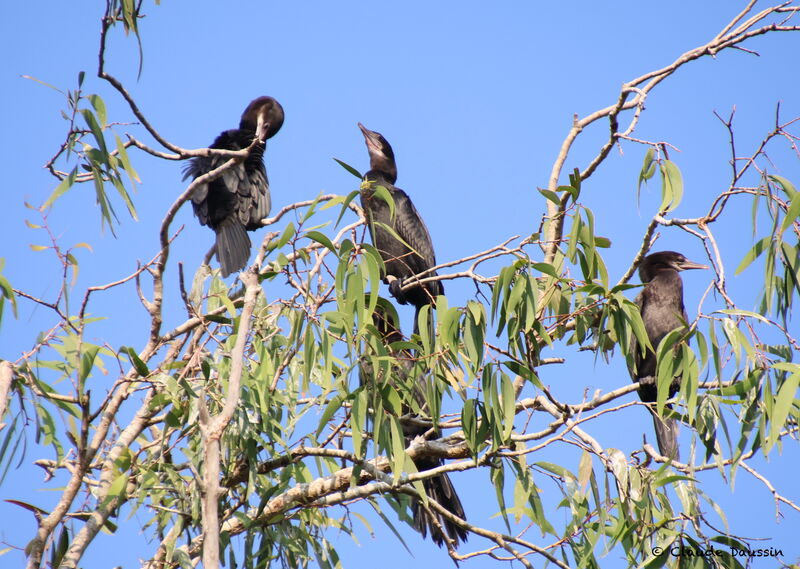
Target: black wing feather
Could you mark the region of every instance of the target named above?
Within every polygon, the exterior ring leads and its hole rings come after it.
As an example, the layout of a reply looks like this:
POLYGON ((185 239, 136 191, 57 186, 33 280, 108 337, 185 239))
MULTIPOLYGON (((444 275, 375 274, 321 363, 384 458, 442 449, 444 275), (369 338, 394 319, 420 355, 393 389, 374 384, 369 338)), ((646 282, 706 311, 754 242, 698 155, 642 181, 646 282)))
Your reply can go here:
MULTIPOLYGON (((243 268, 249 259, 251 244, 245 230, 253 231, 261 227, 261 220, 269 214, 271 203, 268 180, 263 160, 263 145, 254 149, 245 161, 233 165, 218 178, 197 187, 191 198, 194 211, 201 224, 211 227, 217 234, 217 255, 224 277, 243 268)), ((248 147, 252 140, 252 133, 235 129, 221 133, 210 147, 231 150, 240 150, 248 147)), ((199 177, 225 164, 229 158, 215 156, 193 158, 184 169, 184 179, 199 177)))
MULTIPOLYGON (((375 196, 373 188, 361 191, 361 202, 368 216, 373 242, 383 258, 387 275, 401 280, 426 271, 435 266, 436 262, 432 241, 427 228, 408 195, 402 190, 384 181, 372 182, 373 186, 384 186, 390 193, 394 201, 394 216, 385 200, 375 196), (394 234, 389 231, 384 227, 390 227, 394 234)), ((433 281, 400 294, 399 287, 393 293, 401 304, 410 302, 418 308, 430 303, 436 296, 444 293, 444 288, 440 281, 433 281)), ((430 271, 421 277, 436 276, 436 271, 430 271)))

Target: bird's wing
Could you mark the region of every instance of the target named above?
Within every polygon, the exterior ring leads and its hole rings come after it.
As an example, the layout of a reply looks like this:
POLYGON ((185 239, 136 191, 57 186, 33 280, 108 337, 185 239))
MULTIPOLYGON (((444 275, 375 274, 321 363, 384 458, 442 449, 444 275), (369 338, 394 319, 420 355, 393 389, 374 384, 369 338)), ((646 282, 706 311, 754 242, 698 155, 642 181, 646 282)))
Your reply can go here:
POLYGON ((238 217, 249 230, 260 228, 262 218, 267 217, 271 209, 271 201, 268 180, 265 167, 261 156, 256 156, 242 164, 237 165, 234 169, 237 177, 236 191, 238 196, 238 217))
MULTIPOLYGON (((230 207, 235 208, 236 217, 249 230, 257 229, 260 225, 260 221, 269 214, 271 207, 268 181, 262 155, 254 153, 245 161, 236 164, 224 172, 222 176, 209 184, 203 184, 196 189, 191 198, 193 203, 195 212, 202 224, 207 224, 210 219, 207 199, 212 186, 214 192, 227 191, 233 198, 230 207)), ((213 156, 195 158, 189 161, 184 169, 184 179, 196 178, 224 164, 228 159, 224 157, 213 156)), ((230 150, 239 150, 246 148, 245 141, 238 130, 226 131, 219 135, 210 148, 222 148, 230 150)), ((229 214, 228 210, 217 212, 225 217, 229 214)), ((216 219, 211 221, 217 223, 222 221, 216 219)))
MULTIPOLYGON (((262 153, 254 151, 245 161, 235 164, 224 173, 221 180, 226 190, 235 196, 235 213, 240 222, 249 230, 255 230, 261 226, 260 221, 268 215, 271 208, 271 204, 268 181, 262 153)), ((224 132, 215 142, 212 148, 225 148, 231 150, 239 150, 249 147, 251 136, 235 129, 224 132)), ((214 167, 223 164, 227 159, 217 157, 214 167)))
MULTIPOLYGON (((681 319, 688 321, 687 314, 681 300, 677 307, 674 303, 675 298, 669 296, 665 300, 664 291, 653 286, 654 280, 647 284, 634 301, 639 308, 652 347, 655 351, 665 336, 682 325, 681 319)), ((642 355, 635 337, 631 341, 631 347, 633 351, 637 377, 643 377, 647 375, 655 375, 656 357, 655 352, 649 350, 642 355)))
MULTIPOLYGON (((643 354, 640 346, 635 334, 633 334, 630 343, 630 350, 634 358, 634 367, 629 370, 632 376, 637 377, 641 377, 639 370, 643 369, 643 362, 653 357, 653 354, 649 350, 643 354)), ((635 298, 633 302, 639 307, 640 313, 644 321, 646 312, 646 308, 651 295, 646 285, 635 298)))
MULTIPOLYGON (((409 197, 403 190, 395 189, 393 196, 395 203, 395 227, 398 235, 417 255, 410 255, 409 265, 416 274, 437 265, 431 237, 425 224, 409 197)), ((435 272, 431 272, 427 276, 435 275, 435 272)))
MULTIPOLYGON (((192 202, 195 214, 202 225, 207 225, 209 220, 207 199, 210 186, 206 183, 196 187, 191 197, 192 202)), ((212 158, 202 157, 196 157, 187 162, 183 171, 183 180, 191 179, 193 180, 213 169, 212 158)))

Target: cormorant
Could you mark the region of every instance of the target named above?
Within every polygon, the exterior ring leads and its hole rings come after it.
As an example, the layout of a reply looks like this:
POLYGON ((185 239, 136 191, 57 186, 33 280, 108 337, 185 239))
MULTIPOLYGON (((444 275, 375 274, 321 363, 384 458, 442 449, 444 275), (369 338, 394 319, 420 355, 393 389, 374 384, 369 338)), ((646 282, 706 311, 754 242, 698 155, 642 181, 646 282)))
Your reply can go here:
MULTIPOLYGON (((246 231, 253 231, 262 227, 261 220, 269 214, 271 203, 268 180, 263 158, 266 141, 279 131, 284 121, 284 112, 280 104, 272 97, 263 96, 251 101, 241 116, 239 128, 222 132, 209 148, 236 150, 247 149, 258 135, 259 140, 245 160, 226 170, 224 174, 212 181, 197 188, 191 198, 195 214, 202 225, 207 225, 216 232, 216 251, 223 278, 246 267, 250 254, 251 243, 246 231)), ((193 158, 184 169, 184 180, 190 177, 194 179, 224 164, 229 158, 214 156, 193 158)))
MULTIPOLYGON (((390 368, 388 380, 395 389, 408 380, 414 367, 412 354, 406 350, 392 349, 392 343, 405 340, 396 323, 396 313, 389 302, 381 298, 373 314, 373 321, 389 354, 394 357, 398 365, 390 368)), ((453 542, 454 547, 467 540, 468 534, 466 530, 430 509, 426 509, 421 501, 415 499, 412 503, 414 527, 425 537, 430 533, 432 540, 441 547, 446 541, 442 529, 453 542)), ((423 486, 427 495, 457 517, 465 519, 463 507, 447 473, 423 480, 423 486)), ((403 421, 403 430, 407 447, 413 439, 426 433, 430 428, 413 421, 418 416, 412 416, 410 421, 403 421)), ((425 395, 425 375, 419 375, 414 379, 413 396, 421 412, 428 412, 428 407, 425 395)), ((368 382, 376 383, 373 368, 367 358, 363 358, 360 367, 360 377, 362 385, 368 382)), ((444 464, 440 458, 417 458, 413 461, 419 473, 444 464)), ((406 417, 414 411, 404 404, 402 411, 406 417)))
POLYGON ((370 170, 364 175, 360 193, 361 204, 366 214, 374 245, 382 257, 385 267, 384 282, 389 284, 391 293, 400 304, 412 303, 415 307, 415 332, 420 308, 433 302, 436 296, 445 293, 441 281, 428 282, 406 291, 401 290, 404 280, 419 273, 426 273, 419 278, 437 276, 437 272, 429 270, 437 264, 431 238, 423 221, 406 192, 394 186, 397 176, 397 169, 392 148, 380 133, 369 130, 359 123, 370 157, 370 170), (380 197, 375 197, 375 189, 380 186, 385 187, 394 200, 394 217, 387 202, 380 197), (383 226, 389 227, 397 236, 386 230, 383 226))
MULTIPOLYGON (((639 275, 644 287, 635 300, 639 308, 648 337, 655 350, 668 333, 683 326, 688 319, 683 300, 683 284, 679 272, 690 269, 707 269, 708 266, 689 261, 684 255, 673 251, 664 251, 651 254, 644 258, 639 267, 639 275)), ((653 403, 657 401, 657 360, 655 352, 649 349, 643 353, 634 335, 631 341, 631 352, 633 356, 633 367, 629 370, 633 380, 640 383, 638 392, 642 402, 653 403)), ((674 418, 665 419, 656 414, 655 410, 651 409, 653 416, 659 452, 665 456, 679 460, 677 437, 678 424, 674 418)), ((668 391, 671 398, 680 388, 681 376, 674 377, 668 391)))

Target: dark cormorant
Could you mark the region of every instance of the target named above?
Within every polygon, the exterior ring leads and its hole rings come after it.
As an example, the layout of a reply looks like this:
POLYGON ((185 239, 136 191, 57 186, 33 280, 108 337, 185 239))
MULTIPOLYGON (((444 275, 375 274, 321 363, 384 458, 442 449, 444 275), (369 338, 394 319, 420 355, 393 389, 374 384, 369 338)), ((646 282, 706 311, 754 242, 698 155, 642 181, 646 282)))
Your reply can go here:
MULTIPOLYGON (((373 314, 373 321, 389 354, 394 357, 398 365, 392 367, 388 380, 392 386, 397 389, 408 380, 414 368, 412 354, 406 350, 392 349, 392 343, 405 340, 396 323, 396 313, 389 302, 381 298, 373 314)), ((454 547, 467 540, 468 532, 431 509, 426 509, 421 501, 415 499, 412 503, 414 526, 425 538, 430 533, 432 539, 438 546, 443 546, 446 541, 442 529, 453 542, 454 547)), ((457 517, 465 519, 463 507, 447 473, 423 480, 423 486, 427 495, 457 517)), ((428 426, 412 421, 418 416, 412 416, 410 421, 403 421, 403 430, 407 446, 415 437, 422 436, 429 430, 428 426)), ((425 374, 420 374, 414 379, 413 396, 421 412, 428 412, 428 407, 425 395, 425 374)), ((438 458, 418 458, 413 461, 418 471, 422 472, 442 465, 443 461, 438 458)), ((362 384, 375 381, 373 369, 367 358, 363 358, 360 367, 360 376, 362 384)), ((413 410, 404 404, 402 412, 406 418, 413 410)))
MULTIPOLYGON (((236 150, 247 149, 258 135, 260 139, 246 159, 230 168, 220 177, 197 188, 191 198, 195 214, 202 225, 207 225, 216 232, 216 250, 223 278, 244 268, 249 260, 251 244, 246 231, 253 231, 262 227, 261 220, 269 214, 271 203, 268 180, 263 160, 266 141, 279 131, 284 121, 284 112, 280 104, 272 97, 262 96, 252 101, 247 107, 241 117, 239 128, 222 132, 209 148, 236 150)), ((213 156, 193 158, 186 167, 184 178, 196 178, 224 164, 229 158, 213 156)))
POLYGON ((401 290, 404 280, 422 272, 421 278, 436 276, 436 272, 430 270, 436 263, 431 237, 423 221, 409 197, 403 190, 394 186, 398 174, 392 148, 380 133, 368 130, 362 124, 357 123, 363 134, 370 157, 370 169, 364 176, 360 194, 361 203, 367 217, 374 245, 382 257, 385 267, 384 281, 389 284, 391 293, 400 304, 412 303, 415 307, 415 331, 420 308, 433 302, 436 296, 445 293, 441 281, 428 282, 406 291, 401 290), (380 197, 375 197, 375 189, 379 186, 385 187, 394 200, 394 216, 391 215, 389 204, 380 197), (383 226, 389 227, 397 236, 386 230, 383 226))
MULTIPOLYGON (((688 319, 683 300, 683 282, 678 272, 689 269, 707 269, 707 266, 687 260, 682 254, 671 251, 652 253, 644 258, 639 267, 640 280, 646 285, 634 301, 639 307, 647 335, 654 350, 668 333, 683 326, 688 319)), ((657 358, 655 352, 649 349, 643 353, 635 337, 630 341, 634 365, 630 370, 632 379, 641 383, 638 392, 642 402, 653 403, 657 401, 657 358)), ((653 416, 659 452, 665 456, 679 460, 677 437, 678 424, 674 418, 665 419, 657 415, 654 409, 651 409, 653 416)), ((674 377, 668 391, 671 398, 680 388, 681 376, 674 377)))

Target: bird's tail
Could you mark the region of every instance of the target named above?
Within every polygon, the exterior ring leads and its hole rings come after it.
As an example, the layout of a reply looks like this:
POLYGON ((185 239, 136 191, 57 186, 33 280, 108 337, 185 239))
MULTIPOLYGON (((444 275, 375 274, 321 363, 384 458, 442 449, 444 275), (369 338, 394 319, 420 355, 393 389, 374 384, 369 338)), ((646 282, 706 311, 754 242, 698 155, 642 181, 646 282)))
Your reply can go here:
POLYGON ((226 277, 232 273, 240 270, 244 268, 249 260, 251 243, 244 226, 236 219, 229 218, 216 228, 216 244, 217 258, 221 267, 222 276, 226 277))
POLYGON ((678 442, 678 422, 672 418, 664 418, 658 415, 655 411, 651 410, 653 418, 656 436, 659 452, 664 456, 671 458, 676 461, 680 461, 678 442))
MULTIPOLYGON (((445 545, 446 541, 443 531, 453 542, 454 547, 467 540, 468 534, 466 530, 429 508, 425 508, 424 504, 419 500, 415 500, 412 507, 414 526, 425 538, 429 531, 432 539, 440 547, 445 545)), ((428 496, 434 500, 447 510, 461 519, 465 519, 465 514, 459 498, 447 473, 424 480, 423 485, 428 496)))

